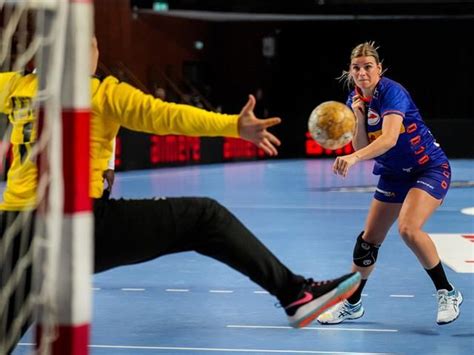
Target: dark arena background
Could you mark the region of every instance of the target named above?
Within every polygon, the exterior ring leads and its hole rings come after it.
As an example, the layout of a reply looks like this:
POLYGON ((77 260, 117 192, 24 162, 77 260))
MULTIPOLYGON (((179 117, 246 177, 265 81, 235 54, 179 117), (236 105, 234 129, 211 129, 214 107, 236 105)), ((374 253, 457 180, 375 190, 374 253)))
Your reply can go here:
MULTIPOLYGON (((346 101, 347 89, 336 78, 347 68, 351 49, 361 41, 376 41, 388 76, 402 83, 410 91, 432 131, 451 158, 474 157, 472 134, 474 130, 474 42, 472 38, 474 26, 474 6, 472 1, 336 0, 273 1, 127 0, 96 1, 96 30, 101 52, 101 72, 106 75, 111 73, 153 95, 165 92, 165 100, 195 105, 211 110, 237 114, 251 92, 257 96, 256 114, 261 117, 280 116, 284 122, 273 130, 283 141, 278 159, 306 157, 320 158, 350 152, 350 145, 338 151, 323 150, 307 134, 307 119, 313 107, 326 100, 346 101)), ((238 139, 142 136, 122 129, 118 137, 116 163, 117 171, 175 165, 243 160, 265 159, 264 155, 252 145, 238 139)))
MULTIPOLYGON (((94 0, 94 31, 98 40, 100 59, 97 75, 113 75, 147 93, 172 103, 192 105, 209 111, 238 114, 252 93, 257 100, 255 116, 282 118, 282 123, 268 129, 282 140, 278 155, 270 158, 250 143, 239 139, 149 135, 121 128, 116 141, 115 168, 118 172, 104 174, 109 190, 102 197, 93 199, 94 221, 86 197, 87 153, 69 137, 85 135, 81 125, 63 120, 67 127, 76 127, 64 138, 64 151, 72 151, 61 160, 54 150, 55 144, 35 144, 51 156, 51 164, 41 161, 37 197, 50 196, 40 204, 34 229, 29 228, 35 169, 24 156, 36 157, 26 138, 33 124, 19 120, 34 112, 19 106, 10 117, 0 116, 0 131, 9 132, 8 117, 19 127, 22 139, 9 156, 5 137, 0 143, 7 156, 15 157, 8 184, 0 183, 11 206, 0 205, 0 355, 5 354, 1 336, 14 327, 19 335, 22 320, 29 320, 29 313, 21 311, 11 327, 3 320, 22 306, 16 300, 28 296, 27 311, 30 307, 29 292, 22 291, 33 269, 35 275, 50 280, 54 293, 38 292, 48 299, 57 294, 71 305, 71 310, 56 302, 50 308, 67 326, 54 328, 67 335, 72 327, 81 331, 63 342, 75 352, 53 352, 60 355, 193 355, 219 354, 474 355, 474 0, 94 0), (306 122, 315 106, 330 100, 345 102, 349 91, 338 78, 349 66, 351 50, 361 42, 375 41, 387 75, 408 89, 432 133, 450 158, 419 178, 403 181, 386 173, 381 184, 374 172, 374 159, 360 161, 345 176, 337 156, 352 153, 351 143, 336 151, 324 149, 310 137, 306 122), (309 281, 291 307, 319 304, 321 297, 309 301, 309 283, 316 290, 328 290, 326 281, 348 273, 355 259, 376 267, 366 285, 358 289, 364 309, 351 306, 353 318, 338 324, 326 325, 320 318, 303 329, 294 329, 277 294, 290 300, 292 278, 269 254, 272 253, 291 271, 309 281), (43 254, 59 255, 62 262, 43 263, 43 254), (95 275, 87 251, 94 246, 95 275), (405 184, 417 184, 405 199, 405 184), (57 236, 51 242, 41 227, 57 236), (72 324, 69 319, 82 318, 82 324, 72 324), (15 254, 28 249, 17 263, 15 254), (268 253, 253 239, 253 235, 270 251, 268 253), (86 274, 73 261, 88 267, 86 274), (94 225, 93 242, 87 239, 94 225), (448 283, 463 296, 446 288, 448 283)), ((88 41, 88 27, 72 27, 87 19, 84 11, 76 17, 57 17, 67 31, 57 31, 68 43, 72 31, 88 41)), ((38 354, 33 327, 21 339, 11 355, 38 354)), ((56 64, 57 76, 45 76, 51 82, 73 72, 68 65, 80 57, 75 49, 65 49, 66 69, 56 64)), ((108 151, 107 138, 95 116, 93 156, 99 148, 108 151)), ((7 24, 16 18, 5 11, 0 17, 0 64, 7 24)), ((55 0, 90 11, 89 0, 55 0)), ((10 95, 21 104, 29 102, 30 89, 10 95)), ((64 107, 65 119, 73 111, 87 118, 85 107, 64 107)), ((87 81, 61 93, 77 92, 84 103, 88 102, 79 87, 87 87, 87 81)), ((99 174, 94 175, 94 197, 100 196, 99 174)), ((55 123, 51 135, 42 134, 38 143, 57 135, 55 123)), ((340 320, 349 310, 330 311, 340 320)), ((54 94, 70 105, 68 95, 54 94)), ((56 332, 47 335, 57 344, 56 332)), ((103 106, 94 102, 96 114, 103 106)))

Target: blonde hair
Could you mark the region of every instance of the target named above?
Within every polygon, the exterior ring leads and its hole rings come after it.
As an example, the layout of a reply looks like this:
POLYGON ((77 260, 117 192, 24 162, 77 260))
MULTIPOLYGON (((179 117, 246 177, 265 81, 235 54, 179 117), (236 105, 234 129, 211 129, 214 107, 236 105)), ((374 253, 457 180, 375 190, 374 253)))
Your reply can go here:
MULTIPOLYGON (((375 41, 368 41, 359 44, 351 50, 350 63, 355 58, 370 56, 375 59, 377 65, 382 63, 379 56, 378 49, 379 47, 375 45, 375 41)), ((344 83, 349 89, 355 85, 349 71, 343 70, 342 75, 336 78, 336 79, 344 83)), ((382 74, 386 71, 384 69, 380 75, 384 75, 382 74)))

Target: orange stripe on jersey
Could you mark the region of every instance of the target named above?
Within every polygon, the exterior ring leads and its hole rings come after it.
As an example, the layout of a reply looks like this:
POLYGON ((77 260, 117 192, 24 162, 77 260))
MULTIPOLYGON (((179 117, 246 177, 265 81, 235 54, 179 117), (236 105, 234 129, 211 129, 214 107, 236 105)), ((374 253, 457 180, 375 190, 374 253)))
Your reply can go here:
POLYGON ((424 146, 420 146, 422 147, 418 147, 420 148, 413 153, 416 155, 418 155, 424 152, 425 151, 425 147, 424 146))
POLYGON ((421 141, 421 137, 419 134, 418 136, 414 136, 416 137, 410 139, 410 143, 413 145, 416 145, 420 143, 421 141))
POLYGON ((425 154, 423 157, 418 160, 418 162, 420 165, 424 164, 430 160, 429 156, 425 154))
POLYGON ((414 123, 410 124, 407 128, 407 133, 413 133, 417 128, 417 127, 416 123, 414 123))

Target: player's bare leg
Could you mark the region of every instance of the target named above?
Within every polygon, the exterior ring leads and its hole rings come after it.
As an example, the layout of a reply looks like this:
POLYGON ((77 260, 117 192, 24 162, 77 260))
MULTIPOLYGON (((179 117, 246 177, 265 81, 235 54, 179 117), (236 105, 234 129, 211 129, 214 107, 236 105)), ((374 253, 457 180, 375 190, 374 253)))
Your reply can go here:
POLYGON ((397 218, 402 205, 399 203, 388 203, 379 201, 375 199, 372 202, 367 218, 364 232, 358 238, 356 244, 356 248, 362 249, 362 256, 367 260, 357 260, 358 265, 354 261, 352 265, 352 271, 361 273, 362 279, 358 289, 346 300, 325 312, 318 317, 318 321, 323 324, 337 324, 346 320, 357 319, 363 316, 364 310, 361 300, 361 294, 369 276, 375 267, 376 254, 379 247, 385 239, 390 228, 397 218), (374 251, 375 255, 366 256, 366 252, 371 253, 371 247, 374 251))
POLYGON ((459 307, 463 300, 461 292, 455 289, 448 281, 442 266, 439 255, 433 242, 427 233, 422 230, 423 226, 434 212, 441 205, 441 200, 436 199, 426 192, 417 188, 412 188, 409 192, 405 200, 399 216, 399 232, 404 241, 414 253, 431 278, 437 290, 438 303, 437 324, 447 324, 457 319, 460 311, 459 307))

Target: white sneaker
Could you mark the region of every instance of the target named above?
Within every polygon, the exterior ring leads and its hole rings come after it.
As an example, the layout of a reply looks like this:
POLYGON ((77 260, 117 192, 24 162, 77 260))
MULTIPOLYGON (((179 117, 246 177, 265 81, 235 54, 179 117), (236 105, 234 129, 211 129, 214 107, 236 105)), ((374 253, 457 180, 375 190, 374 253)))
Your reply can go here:
POLYGON ((462 303, 463 299, 461 292, 453 288, 450 292, 445 289, 439 290, 437 292, 438 303, 437 324, 441 325, 450 323, 457 319, 460 313, 459 307, 462 303))
POLYGON ((319 323, 324 324, 338 324, 346 320, 358 319, 364 315, 364 309, 360 300, 355 304, 351 304, 346 300, 344 300, 320 315, 317 319, 319 323))

